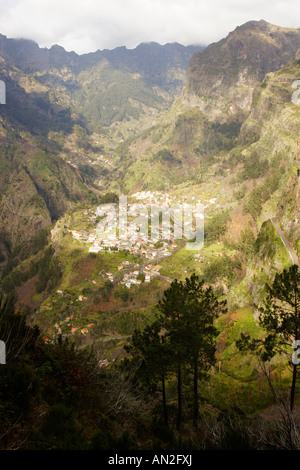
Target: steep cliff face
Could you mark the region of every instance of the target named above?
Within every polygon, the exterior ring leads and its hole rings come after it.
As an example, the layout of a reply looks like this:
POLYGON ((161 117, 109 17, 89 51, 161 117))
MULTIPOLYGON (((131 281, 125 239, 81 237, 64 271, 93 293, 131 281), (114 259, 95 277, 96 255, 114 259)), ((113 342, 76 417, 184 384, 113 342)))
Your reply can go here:
POLYGON ((224 39, 216 43, 210 45, 204 50, 195 53, 189 63, 186 89, 183 97, 186 104, 190 106, 196 104, 208 118, 223 121, 236 117, 241 120, 246 116, 250 109, 254 87, 263 80, 265 74, 277 70, 293 59, 300 44, 300 30, 277 27, 262 20, 258 22, 251 21, 237 28, 224 39))
POLYGON ((56 219, 73 206, 77 201, 89 201, 89 190, 84 185, 78 171, 66 163, 53 152, 46 148, 42 149, 35 146, 29 141, 15 134, 7 139, 0 137, 0 165, 1 169, 0 188, 0 237, 7 242, 13 248, 31 239, 40 229, 50 225, 53 219, 56 219))
POLYGON ((300 150, 299 146, 300 126, 300 105, 292 101, 294 91, 293 84, 300 76, 300 60, 294 60, 278 71, 266 75, 265 80, 254 90, 251 111, 248 118, 243 124, 239 138, 241 143, 251 140, 256 141, 245 149, 243 153, 246 159, 255 152, 267 158, 271 167, 282 165, 286 171, 284 183, 278 195, 276 207, 271 208, 265 216, 271 215, 270 210, 279 218, 283 230, 296 249, 299 243, 300 231, 300 209, 299 186, 300 150))
POLYGON ((55 106, 50 103, 48 95, 40 84, 29 76, 2 60, 0 64, 0 77, 6 84, 6 105, 0 105, 0 238, 12 249, 19 245, 28 241, 42 228, 50 225, 52 220, 59 217, 77 201, 89 201, 89 189, 85 186, 79 171, 60 158, 59 153, 47 138, 48 132, 58 130, 71 131, 74 124, 67 109, 60 106, 55 106))
MULTIPOLYGON (((133 142, 128 150, 132 157, 132 163, 125 177, 127 188, 143 186, 154 189, 158 179, 162 189, 173 183, 191 178, 191 167, 200 171, 193 171, 193 178, 198 174, 204 175, 203 165, 209 166, 209 161, 214 162, 215 157, 220 158, 238 144, 247 147, 247 139, 252 142, 258 138, 254 128, 261 129, 264 117, 255 120, 257 94, 261 88, 257 87, 268 73, 278 70, 295 58, 300 42, 300 30, 288 29, 274 26, 264 21, 251 21, 237 28, 224 39, 208 46, 205 50, 196 52, 190 60, 187 75, 187 84, 182 94, 165 114, 161 114, 152 129, 140 139, 133 142), (166 148, 171 152, 174 158, 167 168, 155 157, 166 148), (140 158, 144 158, 143 169, 145 176, 142 181, 137 174, 141 172, 140 158), (252 117, 239 131, 242 124, 251 112, 252 117)), ((270 112, 266 110, 266 119, 270 119, 270 112)), ((287 99, 290 99, 291 92, 287 91, 287 99)), ((278 99, 274 96, 274 102, 278 99)))
POLYGON ((300 76, 300 61, 296 58, 278 71, 267 74, 262 82, 255 88, 249 116, 242 125, 239 137, 239 146, 235 151, 239 153, 242 162, 250 168, 251 164, 265 165, 266 170, 262 177, 255 178, 252 191, 245 195, 243 204, 249 206, 249 201, 258 207, 257 213, 253 209, 252 226, 257 231, 257 235, 252 260, 248 263, 244 280, 231 294, 231 300, 238 305, 254 302, 258 305, 264 294, 264 284, 272 279, 276 272, 288 267, 296 260, 300 261, 300 180, 299 176, 300 160, 300 104, 292 97, 296 90, 294 83, 300 76), (274 191, 270 195, 270 188, 275 182, 274 191))

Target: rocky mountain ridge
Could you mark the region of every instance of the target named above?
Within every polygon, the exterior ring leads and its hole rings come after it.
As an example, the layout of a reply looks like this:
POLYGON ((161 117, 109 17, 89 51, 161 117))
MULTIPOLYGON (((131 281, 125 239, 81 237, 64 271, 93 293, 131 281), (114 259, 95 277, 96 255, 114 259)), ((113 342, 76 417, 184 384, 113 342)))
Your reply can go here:
POLYGON ((189 60, 194 52, 204 47, 199 45, 184 46, 178 43, 170 43, 163 45, 153 42, 139 44, 135 49, 128 49, 124 46, 109 50, 107 49, 80 55, 74 52, 67 52, 62 46, 54 45, 50 48, 40 48, 35 41, 24 39, 12 39, 0 34, 0 56, 9 64, 27 73, 46 72, 55 69, 59 70, 67 67, 77 74, 81 71, 90 69, 106 59, 114 69, 122 70, 140 74, 149 84, 159 86, 168 91, 172 88, 178 91, 183 84, 184 76, 189 60), (181 73, 183 78, 176 81, 171 75, 181 73))
POLYGON ((187 78, 187 85, 184 100, 188 104, 189 100, 196 99, 199 107, 206 117, 223 121, 236 118, 242 121, 250 109, 253 91, 256 85, 261 82, 266 74, 282 68, 286 63, 295 58, 297 51, 300 46, 300 29, 292 29, 279 27, 262 20, 248 22, 232 31, 227 37, 216 43, 209 45, 205 50, 195 53, 189 63, 187 78))

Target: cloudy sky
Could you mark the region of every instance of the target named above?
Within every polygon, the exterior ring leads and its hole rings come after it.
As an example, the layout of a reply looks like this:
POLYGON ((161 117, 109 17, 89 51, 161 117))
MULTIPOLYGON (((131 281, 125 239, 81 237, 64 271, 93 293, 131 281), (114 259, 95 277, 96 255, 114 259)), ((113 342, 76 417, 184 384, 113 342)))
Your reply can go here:
POLYGON ((59 44, 69 51, 73 50, 80 54, 106 48, 110 49, 120 46, 134 47, 142 42, 156 41, 162 44, 169 42, 179 42, 185 45, 192 44, 208 44, 224 37, 237 26, 251 20, 263 19, 277 25, 296 28, 300 27, 300 0, 149 0, 0 0, 0 32, 8 37, 33 39, 42 47, 50 47, 54 44, 59 44))

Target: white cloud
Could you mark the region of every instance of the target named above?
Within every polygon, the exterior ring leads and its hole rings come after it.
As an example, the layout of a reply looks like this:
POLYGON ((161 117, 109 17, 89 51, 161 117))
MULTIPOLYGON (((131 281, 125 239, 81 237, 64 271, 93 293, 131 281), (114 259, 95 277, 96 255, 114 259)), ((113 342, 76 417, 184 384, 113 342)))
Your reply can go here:
POLYGON ((0 32, 10 37, 23 37, 33 39, 41 46, 49 47, 53 44, 59 44, 67 49, 82 53, 125 45, 131 49, 141 42, 156 41, 162 44, 175 41, 185 44, 207 44, 221 39, 237 26, 249 21, 262 19, 281 26, 300 27, 300 5, 298 0, 243 0, 172 0, 13 0, 0 0, 0 32))

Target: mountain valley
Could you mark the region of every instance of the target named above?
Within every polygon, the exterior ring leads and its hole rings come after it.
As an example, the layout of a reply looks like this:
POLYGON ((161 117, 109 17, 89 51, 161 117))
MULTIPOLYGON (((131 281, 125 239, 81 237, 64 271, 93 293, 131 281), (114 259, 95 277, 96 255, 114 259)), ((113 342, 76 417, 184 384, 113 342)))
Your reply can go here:
MULTIPOLYGON (((265 284, 273 281, 277 273, 300 263, 300 104, 293 98, 300 76, 300 29, 281 28, 261 20, 239 26, 225 38, 208 46, 182 46, 176 43, 162 46, 156 43, 142 44, 135 49, 120 48, 79 55, 57 46, 43 50, 34 41, 9 39, 0 34, 0 79, 6 84, 6 105, 0 105, 0 249, 1 289, 4 295, 15 295, 17 308, 26 316, 28 324, 38 326, 42 343, 52 345, 66 339, 81 350, 96 347, 106 369, 126 359, 128 345, 136 329, 150 328, 155 320, 159 303, 175 279, 183 282, 195 274, 215 291, 218 301, 227 301, 227 309, 215 322, 218 333, 215 365, 209 370, 209 382, 203 379, 201 397, 209 415, 212 409, 233 410, 237 405, 242 414, 256 417, 275 402, 268 392, 268 385, 255 356, 238 349, 236 342, 242 333, 261 338, 264 332, 257 319, 267 293, 265 284), (175 237, 176 217, 182 222, 180 208, 193 206, 202 204, 204 223, 204 243, 200 249, 190 249, 188 237, 175 237), (153 218, 142 237, 143 217, 150 221, 153 207, 167 209, 172 206, 179 210, 153 234, 153 218), (120 197, 127 197, 130 230, 122 239, 120 197), (103 230, 103 220, 109 215, 109 225, 103 230), (169 223, 171 228, 168 237, 162 234, 169 223)), ((275 355, 270 366, 277 384, 286 395, 292 377, 279 355, 275 355)), ((171 378, 167 392, 175 404, 175 383, 171 378)))

